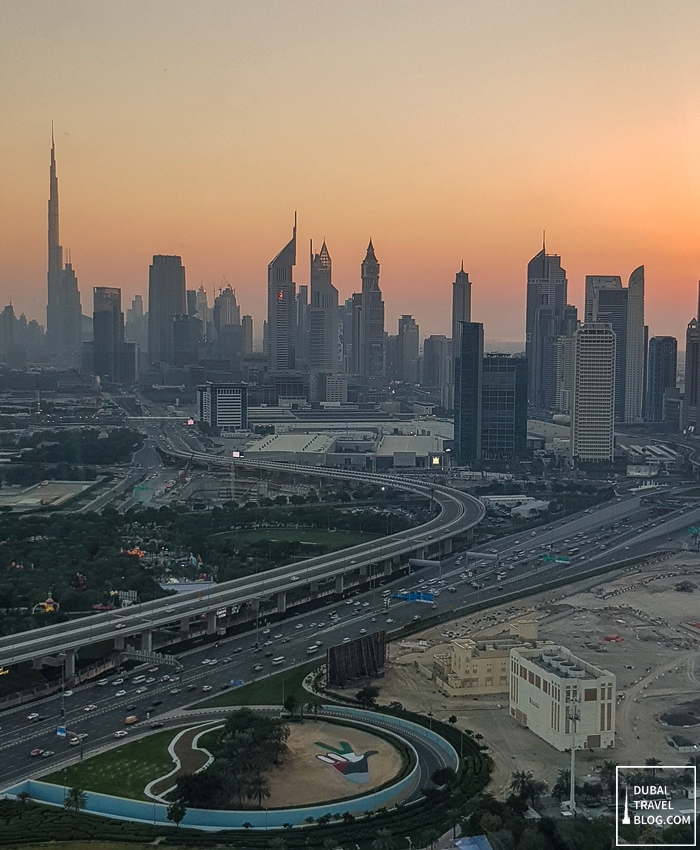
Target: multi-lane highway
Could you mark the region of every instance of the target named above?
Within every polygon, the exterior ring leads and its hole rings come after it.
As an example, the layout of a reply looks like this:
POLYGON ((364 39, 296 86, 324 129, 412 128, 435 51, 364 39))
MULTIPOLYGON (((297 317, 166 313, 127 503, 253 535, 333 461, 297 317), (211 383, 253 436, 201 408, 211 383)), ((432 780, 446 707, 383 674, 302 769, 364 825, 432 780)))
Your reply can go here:
MULTIPOLYGON (((107 677, 108 685, 83 684, 64 700, 67 726, 71 732, 87 734, 83 745, 86 753, 116 741, 114 732, 130 729, 124 723, 130 713, 138 716, 137 728, 180 713, 185 705, 216 693, 233 680, 246 682, 286 670, 313 657, 321 660, 327 646, 382 628, 394 631, 420 618, 497 602, 510 592, 529 592, 552 578, 576 578, 606 563, 645 554, 650 549, 686 534, 686 525, 697 522, 698 508, 661 519, 649 516, 648 506, 640 505, 636 495, 519 536, 512 535, 484 548, 497 550, 499 563, 468 560, 462 550, 442 560, 441 568, 425 568, 391 583, 392 590, 431 588, 435 594, 435 606, 390 600, 386 608, 381 585, 361 594, 351 590, 345 599, 295 617, 292 612, 279 619, 259 623, 259 631, 224 639, 212 636, 207 643, 179 656, 183 669, 177 682, 163 677, 175 675, 172 668, 138 670, 116 685, 117 673, 107 677), (542 562, 542 554, 578 549, 568 564, 542 562), (134 684, 133 675, 146 675, 146 683, 134 684), (282 664, 273 667, 272 659, 284 656, 282 664), (313 653, 307 653, 311 645, 319 645, 313 653)), ((55 730, 60 721, 61 697, 56 695, 3 713, 0 717, 0 776, 6 784, 39 769, 58 766, 78 751, 56 737, 55 730), (36 748, 55 752, 45 760, 29 755, 36 748), (27 720, 31 714, 39 714, 39 720, 27 720)))
MULTIPOLYGON (((215 614, 221 607, 240 606, 247 602, 333 579, 337 590, 342 591, 343 575, 356 574, 358 582, 361 571, 373 564, 384 563, 387 574, 400 559, 414 553, 419 555, 465 533, 482 519, 485 509, 479 500, 453 488, 395 476, 266 463, 254 465, 271 471, 338 478, 392 487, 426 496, 439 508, 438 515, 419 527, 327 555, 270 570, 258 577, 247 577, 219 584, 212 588, 142 604, 118 611, 89 616, 80 620, 0 638, 0 667, 76 649, 99 640, 124 638, 133 634, 148 634, 153 630, 185 619, 215 614)), ((233 461, 204 455, 192 459, 208 463, 229 463, 233 461)))

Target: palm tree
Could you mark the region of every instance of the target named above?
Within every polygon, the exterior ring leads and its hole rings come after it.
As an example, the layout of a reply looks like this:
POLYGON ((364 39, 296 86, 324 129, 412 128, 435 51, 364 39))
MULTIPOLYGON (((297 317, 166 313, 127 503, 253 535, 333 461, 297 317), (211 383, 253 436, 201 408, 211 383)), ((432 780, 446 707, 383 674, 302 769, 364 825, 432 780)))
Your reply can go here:
POLYGON ((525 798, 529 796, 531 791, 534 774, 530 771, 517 771, 512 773, 509 788, 510 791, 521 798, 525 798))
POLYGON ((257 798, 258 802, 258 807, 262 809, 262 799, 269 799, 271 796, 271 791, 269 781, 266 777, 259 774, 259 775, 252 777, 248 785, 247 796, 251 799, 257 798))
POLYGON ((372 845, 373 850, 395 850, 396 844, 391 832, 388 829, 384 828, 378 830, 376 838, 373 840, 372 845))
POLYGON ((268 846, 272 850, 285 850, 286 844, 282 837, 277 836, 273 838, 269 841, 268 846))
POLYGON ((67 792, 63 802, 63 806, 66 811, 79 812, 85 809, 87 805, 87 794, 81 789, 77 787, 71 787, 67 792))
POLYGON ((661 760, 654 757, 650 757, 645 760, 645 766, 651 767, 651 774, 653 779, 656 779, 657 771, 663 771, 663 768, 657 768, 656 766, 661 764, 661 760))
POLYGON ((16 802, 18 814, 20 817, 26 810, 31 796, 28 791, 23 791, 16 795, 16 802))
POLYGON ((600 774, 601 781, 607 786, 610 795, 612 796, 614 792, 616 783, 616 770, 618 763, 612 760, 605 760, 603 764, 600 774))

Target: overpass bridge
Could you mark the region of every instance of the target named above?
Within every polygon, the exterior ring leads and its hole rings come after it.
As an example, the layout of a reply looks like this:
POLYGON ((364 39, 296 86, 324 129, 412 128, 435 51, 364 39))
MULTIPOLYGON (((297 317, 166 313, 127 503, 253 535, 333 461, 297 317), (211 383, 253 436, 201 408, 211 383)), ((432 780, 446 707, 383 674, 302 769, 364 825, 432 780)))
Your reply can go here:
POLYGON ((127 639, 136 637, 143 652, 153 651, 152 637, 155 630, 179 625, 181 633, 189 633, 191 619, 205 621, 207 633, 215 634, 221 620, 243 612, 256 619, 260 611, 281 613, 324 596, 342 595, 349 588, 383 577, 389 577, 411 557, 424 558, 431 554, 449 554, 454 539, 466 536, 483 518, 485 510, 480 500, 451 487, 393 475, 233 458, 188 451, 168 450, 171 455, 211 467, 242 466, 272 473, 347 480, 390 487, 426 497, 439 509, 437 516, 415 528, 325 555, 270 570, 258 576, 236 579, 202 590, 144 603, 116 611, 96 614, 69 622, 7 636, 0 638, 0 667, 28 661, 52 663, 53 657, 65 653, 66 677, 74 676, 76 652, 82 647, 100 641, 113 640, 117 651, 125 649, 127 639))

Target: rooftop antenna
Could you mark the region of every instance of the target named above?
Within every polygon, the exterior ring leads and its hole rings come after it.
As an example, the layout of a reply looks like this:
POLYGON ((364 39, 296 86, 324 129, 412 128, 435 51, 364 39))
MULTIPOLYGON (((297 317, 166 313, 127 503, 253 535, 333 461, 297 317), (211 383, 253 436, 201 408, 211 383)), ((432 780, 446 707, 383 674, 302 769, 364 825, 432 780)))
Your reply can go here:
POLYGON ((544 253, 546 254, 545 240, 546 231, 543 229, 543 252, 544 253))

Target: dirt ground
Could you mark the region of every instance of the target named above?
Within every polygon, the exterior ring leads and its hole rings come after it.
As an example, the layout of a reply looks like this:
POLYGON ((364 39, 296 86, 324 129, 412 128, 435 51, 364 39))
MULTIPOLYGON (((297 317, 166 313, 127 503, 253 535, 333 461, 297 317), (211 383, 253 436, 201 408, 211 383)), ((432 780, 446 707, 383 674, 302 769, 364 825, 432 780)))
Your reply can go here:
POLYGON ((291 733, 287 742, 289 753, 281 767, 267 774, 273 795, 266 803, 267 807, 299 806, 364 794, 385 783, 398 773, 402 766, 402 757, 396 749, 383 739, 351 727, 343 727, 321 721, 310 720, 300 724, 291 724, 291 733), (325 756, 334 749, 342 750, 341 742, 348 742, 354 754, 361 755, 370 751, 377 751, 374 755, 368 756, 369 780, 362 783, 352 782, 334 767, 320 760, 317 756, 325 756), (330 747, 316 746, 318 741, 330 747))
POLYGON ((409 709, 428 712, 443 720, 455 713, 458 727, 482 734, 495 763, 490 790, 502 796, 514 770, 529 770, 552 785, 560 768, 569 766, 569 755, 555 750, 528 730, 520 727, 508 714, 508 693, 477 697, 444 697, 420 666, 430 667, 432 654, 446 651, 451 638, 464 636, 483 639, 506 633, 509 621, 525 617, 538 619, 540 639, 562 644, 579 656, 616 674, 618 694, 624 694, 617 704, 616 749, 577 753, 577 775, 583 777, 608 758, 623 764, 643 764, 648 757, 660 758, 663 764, 686 764, 688 757, 669 746, 669 735, 677 732, 700 744, 700 727, 674 729, 659 723, 659 715, 692 702, 700 691, 700 632, 686 624, 700 621, 700 555, 694 551, 660 557, 655 563, 584 582, 449 623, 391 646, 389 666, 381 686, 381 702, 400 701, 409 709), (693 593, 678 592, 674 587, 684 578, 698 586, 693 593), (617 643, 602 640, 611 633, 624 639, 617 643))

